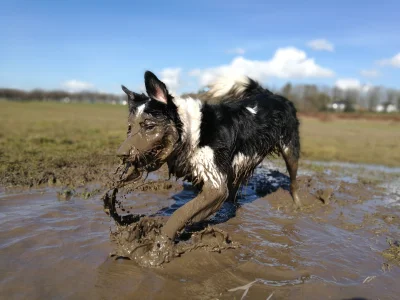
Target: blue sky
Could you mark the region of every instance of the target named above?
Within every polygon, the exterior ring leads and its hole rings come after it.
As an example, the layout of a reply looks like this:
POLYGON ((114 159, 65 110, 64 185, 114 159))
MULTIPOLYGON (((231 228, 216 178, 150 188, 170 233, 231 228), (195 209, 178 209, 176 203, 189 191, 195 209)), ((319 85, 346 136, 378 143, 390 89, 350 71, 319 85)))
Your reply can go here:
POLYGON ((153 71, 177 92, 195 90, 218 75, 242 73, 252 76, 268 85, 278 87, 287 82, 346 86, 379 85, 400 88, 400 1, 234 1, 223 0, 205 1, 40 1, 0 0, 0 86, 27 89, 37 88, 78 90, 84 88, 116 93, 120 93, 120 85, 123 84, 133 89, 140 89, 143 84, 143 72, 148 69, 153 71))

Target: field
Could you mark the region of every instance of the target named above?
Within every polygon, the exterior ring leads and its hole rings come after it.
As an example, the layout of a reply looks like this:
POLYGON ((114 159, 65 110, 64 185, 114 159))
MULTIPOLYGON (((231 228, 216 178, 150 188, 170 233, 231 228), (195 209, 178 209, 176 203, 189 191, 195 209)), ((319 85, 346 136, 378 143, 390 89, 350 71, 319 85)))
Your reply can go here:
POLYGON ((301 120, 301 127, 302 157, 311 160, 336 161, 371 164, 379 164, 389 166, 400 166, 400 122, 388 120, 358 119, 332 119, 329 121, 321 121, 321 118, 302 117, 301 120))
POLYGON ((65 184, 82 181, 84 182, 98 179, 98 172, 116 161, 115 150, 124 137, 126 129, 127 108, 118 106, 95 104, 25 103, 6 102, 0 101, 0 150, 1 164, 0 171, 1 185, 18 185, 31 186, 43 183, 59 181, 65 184))
POLYGON ((0 101, 0 258, 0 299, 50 299, 63 297, 69 299, 115 299, 153 299, 212 299, 326 299, 328 294, 331 299, 397 299, 399 294, 400 258, 400 123, 395 115, 300 115, 301 127, 302 158, 298 175, 299 195, 303 205, 299 210, 294 209, 289 191, 289 180, 282 160, 266 159, 239 192, 236 205, 226 202, 210 220, 187 226, 179 236, 170 252, 154 252, 158 228, 180 207, 196 196, 196 190, 181 181, 167 180, 162 171, 149 176, 151 188, 120 190, 118 194, 117 216, 110 217, 104 212, 102 195, 107 189, 108 175, 118 161, 114 153, 126 135, 127 107, 103 104, 21 103, 0 101), (146 263, 168 254, 171 261, 158 268, 149 267, 146 263), (121 216, 132 221, 137 214, 147 215, 138 222, 123 227, 115 223, 121 216), (336 161, 359 164, 331 164, 336 161), (114 261, 118 255, 129 259, 114 261))
MULTIPOLYGON (((115 151, 123 140, 126 132, 127 107, 103 104, 70 104, 43 102, 18 103, 14 102, 0 101, 0 184, 4 186, 35 186, 41 184, 76 184, 99 180, 105 176, 111 165, 116 163, 115 151)), ((301 125, 302 160, 334 161, 400 166, 400 123, 393 119, 345 119, 319 115, 300 117, 301 125)))

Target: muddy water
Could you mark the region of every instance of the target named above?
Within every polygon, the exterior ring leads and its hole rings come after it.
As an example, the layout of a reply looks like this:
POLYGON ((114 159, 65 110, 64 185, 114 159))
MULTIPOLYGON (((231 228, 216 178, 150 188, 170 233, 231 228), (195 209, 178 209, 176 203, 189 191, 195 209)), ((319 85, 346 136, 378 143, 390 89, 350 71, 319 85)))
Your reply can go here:
MULTIPOLYGON (((239 195, 240 207, 235 211, 233 204, 226 204, 220 212, 210 220, 211 225, 230 234, 231 239, 240 244, 240 248, 224 250, 220 254, 199 249, 186 253, 159 268, 143 268, 129 260, 117 260, 108 256, 115 249, 109 234, 115 225, 103 211, 100 195, 86 200, 76 197, 67 200, 58 200, 56 189, 46 189, 20 193, 1 192, 0 200, 0 299, 46 299, 51 298, 76 299, 242 299, 283 299, 349 299, 353 298, 378 299, 397 299, 400 292, 400 267, 396 261, 387 261, 381 253, 389 247, 387 238, 400 240, 400 196, 399 177, 391 175, 383 184, 363 184, 352 178, 342 178, 327 168, 325 174, 314 175, 308 171, 300 176, 302 201, 307 205, 300 211, 293 211, 288 190, 288 178, 280 172, 272 172, 260 167, 254 177, 239 195)), ((166 217, 196 194, 190 185, 185 185, 182 193, 173 186, 163 190, 131 193, 123 201, 126 211, 166 217)))

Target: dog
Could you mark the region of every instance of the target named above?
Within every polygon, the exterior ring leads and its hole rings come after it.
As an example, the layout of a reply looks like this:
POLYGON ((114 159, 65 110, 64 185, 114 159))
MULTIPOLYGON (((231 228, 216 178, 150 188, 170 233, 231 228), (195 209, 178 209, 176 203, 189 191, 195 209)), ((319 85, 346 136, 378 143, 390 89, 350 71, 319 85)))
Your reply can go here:
POLYGON ((145 86, 147 95, 133 92, 122 85, 122 90, 127 94, 129 111, 127 137, 117 151, 118 155, 126 165, 122 181, 126 183, 136 179, 144 171, 150 172, 158 169, 166 163, 172 175, 191 182, 201 190, 197 196, 174 212, 162 229, 165 240, 174 241, 178 232, 188 224, 201 221, 215 213, 225 201, 234 199, 240 186, 253 172, 267 155, 280 154, 285 161, 290 178, 290 192, 296 207, 301 207, 296 178, 300 151, 299 124, 295 107, 291 101, 264 88, 256 81, 246 76, 238 77, 221 77, 212 84, 206 94, 209 99, 218 99, 218 103, 214 104, 192 98, 173 97, 169 92, 166 85, 151 72, 147 70, 144 75, 145 86))

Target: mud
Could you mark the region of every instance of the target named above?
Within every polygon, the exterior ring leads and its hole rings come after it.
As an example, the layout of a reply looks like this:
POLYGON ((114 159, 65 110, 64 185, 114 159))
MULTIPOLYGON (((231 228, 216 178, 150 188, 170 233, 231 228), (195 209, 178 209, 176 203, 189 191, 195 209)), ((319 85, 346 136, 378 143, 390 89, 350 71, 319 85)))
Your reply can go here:
POLYGON ((41 162, 37 163, 31 162, 29 158, 25 161, 7 162, 7 168, 0 178, 0 184, 14 189, 17 187, 24 188, 60 187, 67 186, 78 186, 87 184, 93 182, 106 182, 111 178, 109 173, 115 164, 109 157, 104 158, 100 157, 97 158, 87 157, 81 160, 76 159, 71 162, 65 162, 61 160, 58 162, 41 162), (29 172, 24 169, 28 168, 29 172), (29 167, 25 166, 29 163, 29 167))
MULTIPOLYGON (((113 218, 116 224, 116 229, 110 233, 111 239, 116 246, 111 256, 117 258, 126 258, 135 261, 138 265, 148 267, 160 266, 171 261, 174 257, 178 257, 186 252, 202 248, 208 251, 217 252, 227 249, 232 249, 238 247, 238 245, 229 240, 229 235, 225 231, 208 226, 201 231, 186 233, 189 238, 189 242, 180 241, 176 244, 169 241, 166 237, 162 235, 162 228, 165 222, 160 217, 148 217, 144 215, 130 214, 129 210, 127 214, 121 214, 127 211, 123 206, 122 201, 117 199, 118 193, 118 189, 114 188, 107 192, 103 195, 102 200, 104 204, 104 211, 113 218)), ((155 182, 145 184, 150 189, 157 190, 161 187, 166 187, 161 183, 155 182)), ((136 185, 136 187, 132 187, 127 190, 129 192, 135 191, 143 187, 144 185, 136 185)))
POLYGON ((400 265, 400 242, 389 239, 388 240, 389 248, 384 251, 383 251, 382 255, 389 261, 385 264, 395 264, 400 265))
POLYGON ((175 243, 174 249, 187 247, 182 253, 157 267, 140 266, 131 254, 140 256, 140 250, 132 248, 131 238, 146 245, 146 236, 140 234, 150 232, 149 240, 154 247, 153 240, 168 217, 179 207, 194 197, 197 192, 190 184, 171 181, 169 186, 162 176, 149 177, 150 181, 160 181, 158 186, 145 186, 119 197, 121 204, 114 207, 120 216, 144 216, 135 221, 120 225, 104 213, 102 198, 103 184, 76 186, 68 199, 58 198, 58 192, 65 191, 58 187, 48 187, 34 190, 10 191, 0 187, 0 299, 46 299, 50 298, 85 299, 242 299, 398 299, 399 292, 400 267, 398 263, 398 242, 400 234, 400 174, 387 175, 384 170, 373 174, 368 170, 364 172, 353 168, 336 170, 326 165, 321 173, 302 169, 300 175, 301 199, 304 205, 301 210, 294 210, 289 192, 289 181, 283 169, 267 163, 256 170, 255 175, 239 193, 237 206, 226 202, 219 212, 208 221, 186 229, 175 243), (230 241, 239 246, 218 251, 220 244, 230 246, 230 241), (127 252, 117 245, 118 241, 127 246, 127 252))
POLYGON ((163 239, 161 230, 164 224, 160 219, 144 217, 139 220, 129 225, 117 225, 117 229, 110 234, 112 240, 116 246, 110 256, 116 259, 123 258, 131 259, 141 266, 148 267, 160 266, 171 261, 174 257, 180 257, 183 253, 201 249, 212 252, 220 252, 223 250, 236 248, 238 245, 229 240, 228 234, 222 230, 217 229, 210 226, 198 232, 192 233, 188 242, 181 241, 177 244, 170 244, 163 239))

